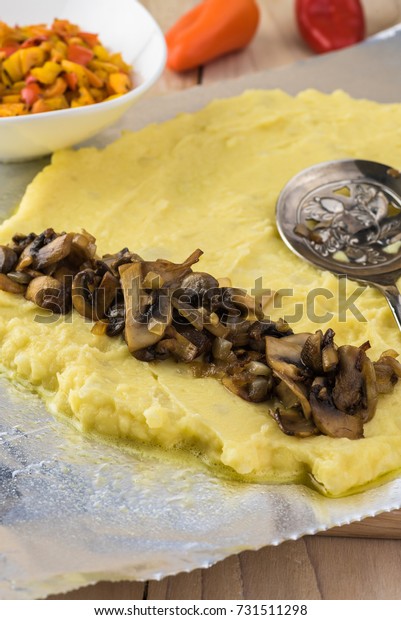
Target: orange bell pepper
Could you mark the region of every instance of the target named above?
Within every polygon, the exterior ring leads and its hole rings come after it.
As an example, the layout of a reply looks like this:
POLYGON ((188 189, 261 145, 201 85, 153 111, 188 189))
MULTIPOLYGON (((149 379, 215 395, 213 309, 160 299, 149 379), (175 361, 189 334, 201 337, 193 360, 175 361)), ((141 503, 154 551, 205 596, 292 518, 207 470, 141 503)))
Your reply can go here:
POLYGON ((179 72, 189 70, 204 64, 224 54, 241 49, 249 44, 256 32, 259 21, 259 9, 255 0, 205 0, 187 13, 167 32, 165 37, 168 49, 167 67, 179 72))

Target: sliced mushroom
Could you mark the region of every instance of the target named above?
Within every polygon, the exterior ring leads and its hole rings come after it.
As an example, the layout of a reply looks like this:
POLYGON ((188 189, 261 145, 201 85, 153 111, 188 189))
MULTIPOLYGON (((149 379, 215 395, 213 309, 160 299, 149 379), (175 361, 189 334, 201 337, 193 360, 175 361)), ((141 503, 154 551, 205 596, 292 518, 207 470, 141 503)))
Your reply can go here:
POLYGON ((286 435, 304 438, 319 434, 319 431, 312 419, 307 420, 303 415, 301 410, 296 407, 291 407, 289 408, 278 408, 271 412, 272 417, 274 418, 280 428, 286 435))
POLYGON ((211 350, 212 346, 212 338, 209 333, 205 330, 201 332, 195 329, 192 325, 188 324, 176 324, 174 326, 176 331, 182 335, 194 345, 195 345, 198 351, 198 356, 206 354, 211 350))
POLYGON ((249 345, 254 350, 265 352, 266 347, 265 336, 271 336, 277 338, 281 338, 294 334, 288 323, 282 320, 276 322, 268 320, 265 317, 263 321, 256 321, 250 325, 250 328, 248 333, 249 337, 249 345))
POLYGON ((394 387, 401 375, 401 365, 395 358, 399 356, 396 351, 391 350, 383 352, 378 361, 373 363, 375 373, 377 389, 379 393, 390 393, 393 391, 394 387))
POLYGON ((86 269, 77 274, 73 279, 71 292, 72 294, 72 302, 75 309, 83 316, 91 320, 97 321, 104 318, 107 310, 114 300, 119 285, 118 281, 110 272, 106 272, 101 279, 94 270, 86 269))
POLYGON ((112 304, 109 308, 106 313, 107 321, 107 327, 106 334, 111 337, 117 336, 123 332, 125 327, 125 310, 124 303, 117 300, 116 303, 112 304))
POLYGON ((19 260, 16 266, 16 270, 23 270, 32 265, 35 269, 38 266, 33 264, 36 257, 40 250, 53 241, 57 236, 52 228, 48 228, 39 235, 35 236, 31 242, 25 246, 19 258, 19 260))
POLYGON ((363 438, 363 421, 360 415, 351 415, 337 409, 329 393, 325 379, 318 378, 312 386, 309 398, 313 420, 317 427, 322 433, 331 437, 339 438, 358 439, 363 438))
POLYGON ((73 232, 68 234, 64 234, 57 237, 49 243, 48 243, 34 253, 31 251, 31 255, 33 254, 32 268, 41 270, 60 261, 70 254, 73 236, 73 232))
POLYGON ((10 293, 24 295, 26 288, 23 284, 16 282, 12 279, 9 278, 7 274, 0 273, 0 290, 10 293))
POLYGON ((134 354, 154 345, 161 339, 163 334, 155 333, 148 330, 148 313, 152 303, 152 297, 146 294, 142 287, 143 273, 142 269, 144 263, 137 262, 120 266, 119 270, 121 279, 121 286, 124 294, 125 312, 125 327, 124 334, 130 353, 134 354))
POLYGON ((335 333, 330 327, 325 333, 323 337, 322 348, 322 360, 323 372, 328 373, 334 371, 337 366, 339 359, 337 351, 337 348, 334 343, 334 337, 335 333))
POLYGON ((115 277, 119 277, 119 268, 121 265, 128 264, 134 262, 143 262, 143 259, 137 254, 130 252, 128 248, 124 248, 117 253, 113 254, 109 254, 103 255, 101 260, 111 272, 115 277))
POLYGON ((171 298, 168 289, 158 289, 152 298, 152 304, 147 314, 148 316, 148 330, 153 333, 162 337, 165 333, 166 329, 172 322, 172 311, 171 298))
POLYGON ((197 330, 201 331, 205 328, 216 337, 226 338, 230 332, 229 328, 228 328, 221 323, 214 324, 210 317, 211 313, 204 308, 195 308, 189 303, 181 301, 174 293, 171 299, 171 303, 181 316, 194 326, 197 330))
POLYGON ((323 373, 322 354, 322 350, 323 334, 321 330, 317 330, 316 332, 308 337, 301 351, 301 359, 304 364, 317 375, 321 375, 323 373))
POLYGON ((244 371, 231 376, 227 375, 223 376, 222 381, 223 385, 236 395, 249 402, 254 402, 256 403, 265 401, 270 396, 273 384, 271 377, 260 376, 256 376, 244 371))
POLYGON ((142 273, 142 279, 146 277, 147 273, 151 271, 161 276, 163 282, 163 286, 169 286, 175 283, 180 285, 183 278, 191 272, 191 266, 199 261, 200 256, 204 253, 201 250, 197 249, 182 263, 178 264, 162 259, 158 259, 155 261, 147 261, 143 262, 142 273))
POLYGON ((31 280, 26 290, 25 296, 27 300, 34 302, 38 306, 59 314, 64 314, 69 311, 68 302, 66 298, 64 289, 61 283, 57 280, 49 276, 41 276, 31 280))
MULTIPOLYGON (((277 378, 281 380, 293 394, 296 401, 302 408, 303 414, 306 419, 311 419, 311 407, 308 399, 308 395, 306 387, 302 383, 294 381, 284 373, 283 373, 275 369, 274 373, 277 378)), ((281 391, 276 389, 276 393, 279 395, 281 391)), ((280 390, 283 390, 282 386, 280 390)))
POLYGON ((306 333, 301 333, 284 337, 279 339, 271 336, 266 336, 265 340, 266 344, 266 355, 267 363, 273 371, 278 372, 295 381, 302 381, 307 377, 308 372, 301 360, 301 352, 310 334, 306 333))
POLYGON ((200 352, 198 347, 184 336, 178 332, 175 328, 170 326, 167 331, 167 337, 156 344, 155 349, 158 355, 163 355, 167 352, 173 355, 174 358, 180 361, 191 362, 199 356, 200 352))
POLYGON ((96 239, 86 231, 84 229, 79 233, 73 234, 69 256, 69 261, 73 266, 78 267, 82 270, 82 265, 87 262, 93 267, 92 262, 96 256, 96 239))
POLYGON ((13 282, 14 282, 23 286, 27 285, 33 278, 30 274, 24 271, 25 272, 10 271, 12 272, 7 273, 7 277, 13 282))
POLYGON ((378 402, 378 389, 376 379, 375 370, 372 361, 365 354, 362 359, 361 373, 363 378, 363 392, 364 390, 363 408, 359 411, 364 423, 365 423, 371 420, 375 414, 378 402))
POLYGON ((185 276, 181 282, 180 287, 191 299, 191 304, 197 307, 201 306, 213 290, 219 288, 219 283, 214 277, 209 274, 202 272, 192 272, 185 276))
POLYGON ((18 261, 18 256, 14 250, 7 246, 0 245, 0 272, 6 274, 14 269, 18 261))
POLYGON ((31 244, 31 242, 38 236, 34 233, 30 233, 29 235, 17 234, 12 237, 12 244, 11 249, 19 256, 27 246, 31 244))
POLYGON ((338 348, 339 363, 337 369, 332 396, 335 407, 341 411, 352 413, 358 411, 364 407, 364 379, 361 371, 366 355, 361 347, 357 347, 350 345, 345 345, 338 348))

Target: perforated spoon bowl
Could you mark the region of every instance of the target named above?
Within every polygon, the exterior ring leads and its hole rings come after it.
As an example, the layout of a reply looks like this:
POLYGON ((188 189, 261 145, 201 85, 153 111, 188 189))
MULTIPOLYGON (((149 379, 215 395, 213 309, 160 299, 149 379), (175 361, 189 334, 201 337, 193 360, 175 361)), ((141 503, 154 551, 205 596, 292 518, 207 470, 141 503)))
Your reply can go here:
POLYGON ((401 295, 396 283, 401 274, 401 173, 390 166, 366 160, 339 160, 321 163, 304 170, 290 180, 279 195, 276 209, 277 225, 281 236, 289 248, 298 255, 318 267, 349 278, 363 284, 374 286, 385 296, 401 331, 401 295))

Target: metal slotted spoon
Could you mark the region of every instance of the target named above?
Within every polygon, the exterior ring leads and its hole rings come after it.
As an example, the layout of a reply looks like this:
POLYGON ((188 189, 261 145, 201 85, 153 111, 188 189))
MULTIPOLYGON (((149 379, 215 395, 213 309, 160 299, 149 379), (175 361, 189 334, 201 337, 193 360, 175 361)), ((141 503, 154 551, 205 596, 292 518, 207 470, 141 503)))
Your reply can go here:
POLYGON ((290 180, 279 195, 276 210, 278 231, 288 247, 298 255, 318 267, 377 288, 386 298, 401 331, 401 295, 396 283, 401 274, 401 172, 383 164, 362 160, 339 160, 318 164, 304 170, 290 180))

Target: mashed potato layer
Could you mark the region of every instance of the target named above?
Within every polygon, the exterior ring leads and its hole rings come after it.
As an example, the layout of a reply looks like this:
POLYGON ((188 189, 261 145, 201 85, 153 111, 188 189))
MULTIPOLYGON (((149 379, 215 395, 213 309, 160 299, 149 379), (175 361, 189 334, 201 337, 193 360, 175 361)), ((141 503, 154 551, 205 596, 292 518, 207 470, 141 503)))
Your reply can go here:
MULTIPOLYGON (((401 338, 384 299, 373 288, 362 291, 351 281, 343 292, 336 277, 316 269, 292 254, 280 240, 275 225, 275 202, 284 184, 301 169, 324 160, 353 157, 376 160, 401 169, 401 105, 385 105, 352 99, 341 91, 328 96, 309 89, 294 98, 280 91, 252 91, 235 98, 214 102, 195 114, 184 114, 171 121, 125 135, 102 151, 92 148, 59 152, 29 186, 18 210, 0 229, 0 243, 7 243, 15 232, 40 232, 51 225, 56 231, 86 229, 97 237, 99 253, 114 252, 126 246, 150 260, 160 257, 180 262, 197 247, 205 251, 198 268, 219 277, 229 276, 234 285, 252 289, 259 278, 264 287, 280 291, 270 316, 285 316, 297 331, 334 328, 337 342, 359 344, 370 339, 372 360, 387 348, 401 349, 401 338), (334 294, 317 296, 313 307, 306 303, 308 291, 319 286, 334 294), (346 299, 354 292, 360 317, 348 311, 344 322, 346 299), (317 317, 330 313, 330 323, 321 323, 317 317)), ((122 339, 92 335, 91 325, 76 313, 60 320, 21 298, 0 293, 0 361, 13 377, 38 391, 52 411, 71 416, 84 432, 93 431, 113 437, 153 443, 166 447, 195 447, 212 463, 223 464, 246 480, 273 481, 300 481, 310 474, 329 495, 346 494, 401 468, 401 389, 381 397, 375 418, 365 426, 365 440, 334 439, 323 436, 301 439, 285 436, 268 414, 268 403, 250 404, 238 398, 212 378, 195 379, 184 365, 169 362, 146 364, 131 358, 122 339)))

